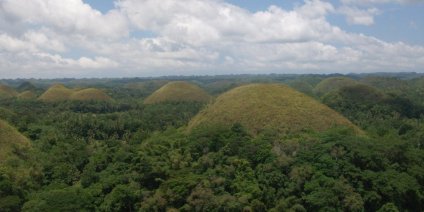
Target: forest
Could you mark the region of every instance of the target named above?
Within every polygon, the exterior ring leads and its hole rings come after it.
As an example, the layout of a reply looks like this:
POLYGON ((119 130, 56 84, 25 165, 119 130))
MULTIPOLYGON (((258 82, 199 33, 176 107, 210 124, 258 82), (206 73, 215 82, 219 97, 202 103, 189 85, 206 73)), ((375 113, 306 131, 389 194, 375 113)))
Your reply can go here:
POLYGON ((30 79, 0 80, 0 211, 253 211, 424 211, 424 76, 416 73, 394 74, 381 74, 345 75, 241 75, 106 79, 30 79))

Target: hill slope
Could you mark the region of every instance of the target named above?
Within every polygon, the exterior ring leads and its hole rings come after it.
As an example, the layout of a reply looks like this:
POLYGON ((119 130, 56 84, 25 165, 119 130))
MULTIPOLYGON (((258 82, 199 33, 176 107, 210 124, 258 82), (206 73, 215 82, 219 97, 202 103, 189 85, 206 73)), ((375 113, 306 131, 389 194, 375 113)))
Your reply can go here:
POLYGON ((69 98, 73 93, 73 91, 72 90, 65 87, 65 86, 61 84, 57 84, 52 86, 38 98, 40 100, 48 102, 63 101, 70 99, 69 98))
POLYGON ((80 90, 75 92, 71 95, 70 96, 70 100, 85 101, 92 101, 90 100, 99 101, 109 101, 113 99, 101 90, 93 88, 88 88, 86 89, 80 90))
POLYGON ((344 77, 331 77, 326 79, 325 79, 318 83, 314 89, 314 93, 315 93, 318 95, 323 95, 333 91, 335 91, 343 87, 350 86, 352 86, 358 84, 359 82, 350 78, 344 77))
POLYGON ((359 133, 361 131, 348 120, 333 110, 309 97, 284 85, 274 84, 250 84, 233 89, 223 94, 217 98, 215 102, 211 104, 191 120, 188 127, 189 130, 202 125, 230 125, 235 123, 239 123, 246 127, 249 132, 256 134, 265 129, 273 129, 283 134, 288 133, 293 133, 308 129, 319 131, 323 131, 336 125, 341 125, 351 127, 359 133))
POLYGON ((4 121, 0 119, 0 170, 2 175, 8 177, 6 178, 12 179, 14 184, 19 185, 24 185, 30 182, 35 178, 39 177, 39 168, 36 159, 32 153, 32 149, 31 145, 30 140, 25 137, 14 128, 4 121))
POLYGON ((21 93, 17 96, 19 100, 20 99, 23 100, 27 100, 36 99, 37 98, 37 94, 35 92, 31 91, 25 91, 21 93))
POLYGON ((187 82, 177 81, 168 83, 156 91, 151 95, 145 99, 144 104, 153 104, 165 102, 208 102, 212 97, 198 86, 187 82))
POLYGON ((8 98, 12 98, 17 96, 18 94, 19 93, 12 88, 5 85, 0 85, 0 99, 8 98))

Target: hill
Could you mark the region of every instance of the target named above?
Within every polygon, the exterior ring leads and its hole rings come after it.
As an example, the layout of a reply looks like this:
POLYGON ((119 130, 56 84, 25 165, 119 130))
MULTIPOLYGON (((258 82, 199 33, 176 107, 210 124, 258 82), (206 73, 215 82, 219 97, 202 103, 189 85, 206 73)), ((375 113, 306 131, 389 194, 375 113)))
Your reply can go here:
POLYGON ((27 181, 30 177, 30 173, 33 169, 28 165, 33 161, 27 159, 32 156, 28 153, 31 149, 31 144, 29 140, 21 134, 13 127, 4 121, 0 119, 0 169, 2 173, 7 175, 14 179, 16 183, 22 183, 27 181))
POLYGON ((311 96, 313 96, 313 86, 307 82, 305 81, 299 80, 295 80, 293 81, 287 82, 287 86, 288 85, 292 88, 298 91, 308 95, 311 96))
POLYGON ((399 94, 404 93, 408 89, 408 85, 407 81, 396 78, 390 77, 384 77, 370 76, 372 77, 367 77, 360 79, 360 82, 378 88, 382 90, 386 93, 392 93, 399 94))
POLYGON ((332 91, 335 91, 343 87, 350 86, 358 84, 358 82, 357 81, 350 78, 344 77, 331 77, 326 79, 325 79, 318 83, 314 89, 314 93, 321 96, 322 95, 324 95, 332 91))
POLYGON ((22 91, 32 90, 36 90, 37 89, 35 85, 34 85, 30 82, 27 81, 22 83, 17 87, 17 90, 22 91))
POLYGON ((174 82, 170 82, 165 85, 146 98, 144 102, 146 104, 153 104, 165 102, 208 102, 212 97, 198 86, 194 84, 186 82, 180 81, 176 81, 174 82))
POLYGON ((356 104, 364 105, 375 104, 382 101, 385 97, 385 95, 377 89, 373 87, 363 84, 357 84, 355 85, 343 87, 338 90, 331 92, 327 94, 323 97, 323 101, 325 104, 333 106, 338 105, 351 103, 356 104))
POLYGON ((341 125, 350 127, 359 133, 361 131, 348 120, 333 110, 309 97, 284 85, 274 84, 250 84, 233 89, 223 94, 217 98, 215 102, 211 104, 192 119, 189 124, 188 129, 190 130, 202 125, 230 125, 235 123, 239 123, 246 127, 249 132, 256 134, 266 129, 272 129, 282 134, 290 133, 294 133, 309 129, 317 131, 323 131, 336 125, 341 125))
POLYGON ((60 84, 56 84, 52 86, 45 92, 39 97, 39 100, 50 102, 63 101, 68 100, 73 93, 73 91, 72 90, 65 87, 64 85, 60 84))
POLYGON ((37 98, 37 94, 35 92, 31 91, 27 90, 29 91, 25 91, 21 93, 17 96, 19 98, 17 99, 26 100, 30 100, 35 99, 37 98))
POLYGON ((4 85, 0 85, 0 99, 11 98, 16 97, 18 94, 19 93, 12 88, 8 86, 4 85))
POLYGON ((145 90, 156 90, 164 85, 169 82, 165 80, 148 80, 150 81, 136 82, 128 83, 124 85, 124 88, 130 89, 145 90))
POLYGON ((113 99, 109 96, 103 91, 98 89, 92 88, 86 88, 88 89, 83 89, 75 92, 71 95, 70 96, 70 100, 85 101, 109 101, 113 99))

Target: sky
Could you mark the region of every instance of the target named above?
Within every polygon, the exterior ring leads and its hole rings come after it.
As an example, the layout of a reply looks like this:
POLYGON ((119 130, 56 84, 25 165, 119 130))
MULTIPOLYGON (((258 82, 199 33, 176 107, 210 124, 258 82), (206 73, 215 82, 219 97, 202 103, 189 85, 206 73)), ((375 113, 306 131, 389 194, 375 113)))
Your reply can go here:
POLYGON ((180 75, 264 74, 275 73, 288 74, 321 73, 419 72, 424 72, 424 0, 233 0, 13 0, 0 0, 0 78, 73 78, 142 77, 180 75))

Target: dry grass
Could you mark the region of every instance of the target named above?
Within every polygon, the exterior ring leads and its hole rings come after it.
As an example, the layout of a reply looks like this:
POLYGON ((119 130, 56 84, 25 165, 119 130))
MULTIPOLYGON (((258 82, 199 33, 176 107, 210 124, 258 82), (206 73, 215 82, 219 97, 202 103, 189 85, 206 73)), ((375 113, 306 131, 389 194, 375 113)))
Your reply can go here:
POLYGON ((144 104, 155 104, 165 102, 209 102, 212 97, 198 86, 187 82, 177 81, 168 83, 156 91, 151 95, 145 99, 144 104))
POLYGON ((334 126, 347 126, 352 128, 359 134, 363 132, 344 117, 335 111, 307 96, 284 85, 276 84, 250 84, 233 89, 223 94, 217 98, 215 102, 209 105, 191 120, 188 127, 189 130, 202 125, 222 125, 229 126, 235 123, 239 123, 246 127, 250 133, 256 134, 266 129, 272 129, 277 131, 282 134, 299 132, 305 130, 323 131, 334 126))
POLYGON ((330 92, 335 91, 341 88, 348 86, 352 86, 358 84, 359 82, 350 78, 344 77, 333 77, 325 79, 318 84, 316 86, 314 89, 314 93, 316 93, 318 95, 324 95, 330 92))
POLYGON ((84 89, 80 88, 69 89, 65 87, 66 86, 60 84, 56 84, 51 87, 39 97, 39 101, 40 100, 48 102, 54 102, 70 100, 79 101, 109 101, 113 99, 109 96, 103 91, 98 89, 92 88, 88 88, 84 89))
POLYGON ((73 93, 73 91, 72 90, 65 87, 65 86, 61 84, 57 84, 50 87, 50 88, 39 97, 39 100, 48 102, 52 102, 63 101, 68 100, 73 93))
POLYGON ((30 141, 16 130, 16 129, 0 119, 0 169, 2 173, 10 177, 15 183, 20 184, 25 184, 31 178, 40 173, 38 168, 36 165, 37 162, 31 153, 32 149, 30 141))
POLYGON ((12 88, 5 85, 0 85, 0 99, 11 98, 13 98, 17 96, 18 94, 19 93, 12 88))
POLYGON ((17 96, 19 98, 17 99, 26 100, 30 100, 35 99, 37 98, 37 94, 35 92, 31 91, 25 91, 21 93, 17 96))
POLYGON ((80 90, 75 92, 70 96, 70 100, 85 101, 92 101, 90 100, 99 101, 109 101, 113 99, 101 90, 93 88, 88 88, 86 89, 80 90))

